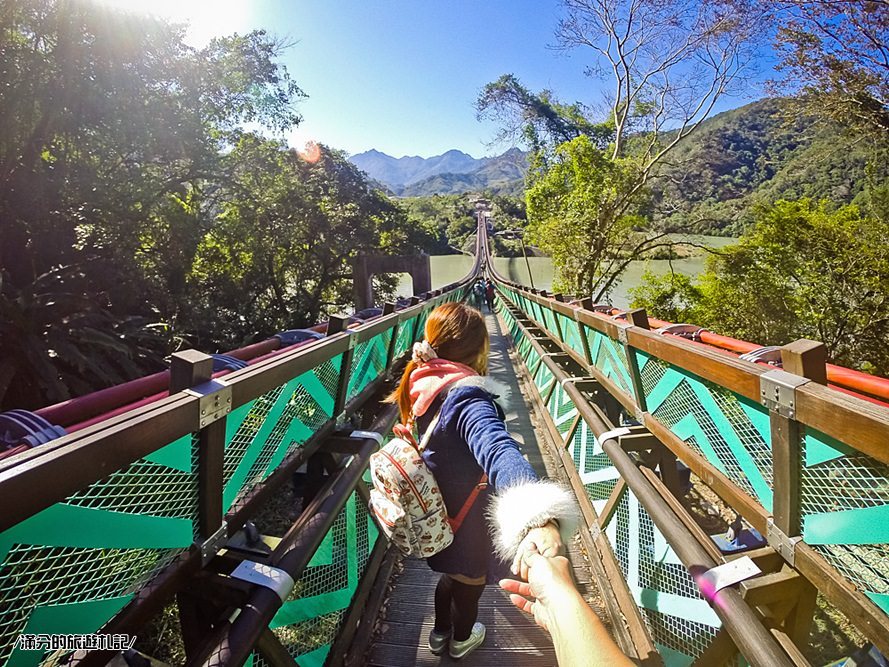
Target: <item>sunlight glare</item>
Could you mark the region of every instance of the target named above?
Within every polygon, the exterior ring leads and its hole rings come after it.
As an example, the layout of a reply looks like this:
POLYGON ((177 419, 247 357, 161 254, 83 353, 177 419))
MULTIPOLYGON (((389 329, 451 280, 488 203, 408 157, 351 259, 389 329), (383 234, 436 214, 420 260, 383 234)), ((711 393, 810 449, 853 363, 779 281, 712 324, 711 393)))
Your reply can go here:
POLYGON ((321 149, 319 144, 314 141, 306 141, 303 150, 295 149, 300 158, 309 163, 312 164, 316 163, 321 157, 321 149))
POLYGON ((113 7, 130 13, 159 16, 175 22, 188 24, 186 41, 194 47, 203 47, 214 37, 227 35, 237 32, 243 34, 250 30, 249 21, 251 17, 249 0, 150 0, 96 0, 98 4, 113 7))

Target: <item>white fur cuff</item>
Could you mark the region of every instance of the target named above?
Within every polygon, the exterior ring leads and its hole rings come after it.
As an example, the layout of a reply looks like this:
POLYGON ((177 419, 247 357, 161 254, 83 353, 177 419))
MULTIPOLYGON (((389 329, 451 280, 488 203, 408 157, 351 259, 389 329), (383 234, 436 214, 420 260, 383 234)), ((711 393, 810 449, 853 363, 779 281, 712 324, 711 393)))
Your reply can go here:
POLYGON ((566 545, 570 543, 580 522, 580 511, 572 492, 556 482, 545 480, 523 482, 501 490, 493 498, 489 510, 489 518, 494 534, 494 544, 497 554, 502 560, 511 561, 515 556, 522 541, 530 529, 544 525, 551 519, 557 519, 562 542, 566 545))

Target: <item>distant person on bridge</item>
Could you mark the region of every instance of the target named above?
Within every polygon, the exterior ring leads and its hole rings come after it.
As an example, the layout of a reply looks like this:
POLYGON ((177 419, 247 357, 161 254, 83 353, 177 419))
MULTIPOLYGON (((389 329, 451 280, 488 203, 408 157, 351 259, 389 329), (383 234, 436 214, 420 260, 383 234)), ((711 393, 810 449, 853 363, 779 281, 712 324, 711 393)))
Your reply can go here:
POLYGON ((489 311, 493 314, 494 312, 494 306, 495 290, 493 282, 489 279, 485 282, 486 293, 485 291, 486 300, 489 311))
POLYGON ((482 310, 485 299, 486 286, 482 279, 478 279, 474 284, 472 289, 473 301, 476 308, 480 311, 482 310))
POLYGON ((455 533, 452 545, 426 559, 432 570, 442 573, 435 592, 435 626, 429 636, 429 649, 438 656, 447 650, 453 659, 465 656, 484 642, 485 627, 477 622, 478 602, 487 580, 490 559, 494 551, 518 571, 524 553, 538 553, 555 557, 563 548, 563 544, 572 537, 580 517, 572 494, 554 482, 540 481, 505 428, 503 410, 494 402, 500 392, 486 375, 489 349, 488 331, 480 312, 461 303, 448 303, 433 310, 425 326, 425 340, 417 343, 397 389, 388 399, 399 406, 402 422, 397 431, 418 429, 420 434, 432 429, 422 456, 440 489, 451 518, 477 488, 482 488, 455 533), (494 533, 493 542, 484 519, 489 516, 494 533))
POLYGON ((523 611, 532 615, 538 625, 549 632, 553 640, 559 667, 631 667, 634 663, 627 658, 614 641, 601 621, 576 589, 571 575, 569 561, 562 556, 551 558, 528 552, 524 555, 519 571, 528 583, 512 579, 500 580, 500 587, 511 593, 510 598, 514 605, 523 611))

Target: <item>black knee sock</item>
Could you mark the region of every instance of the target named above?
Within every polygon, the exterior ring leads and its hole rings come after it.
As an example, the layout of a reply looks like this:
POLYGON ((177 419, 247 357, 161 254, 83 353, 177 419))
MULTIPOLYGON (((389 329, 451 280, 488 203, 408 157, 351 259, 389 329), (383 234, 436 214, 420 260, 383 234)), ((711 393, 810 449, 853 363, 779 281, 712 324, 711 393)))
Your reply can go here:
POLYGON ((434 599, 435 613, 435 618, 434 631, 441 633, 446 633, 451 631, 452 627, 451 604, 452 600, 452 585, 453 581, 447 574, 442 574, 436 587, 434 599))
POLYGON ((478 602, 486 584, 473 585, 452 581, 451 585, 453 636, 454 641, 463 641, 469 638, 473 626, 478 617, 478 602))

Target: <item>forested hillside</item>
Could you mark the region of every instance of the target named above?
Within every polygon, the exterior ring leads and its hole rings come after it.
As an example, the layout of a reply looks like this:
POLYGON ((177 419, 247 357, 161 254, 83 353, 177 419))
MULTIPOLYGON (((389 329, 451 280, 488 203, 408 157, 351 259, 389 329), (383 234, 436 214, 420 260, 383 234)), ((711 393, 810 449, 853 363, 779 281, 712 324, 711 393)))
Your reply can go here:
POLYGON ((668 177, 655 185, 656 205, 660 214, 681 229, 709 233, 737 235, 752 223, 755 204, 767 204, 782 199, 793 200, 805 197, 844 203, 860 201, 866 185, 866 164, 874 157, 866 142, 851 144, 842 137, 840 128, 816 123, 810 118, 797 115, 781 99, 766 99, 718 115, 706 121, 683 143, 679 144, 661 172, 668 177))

